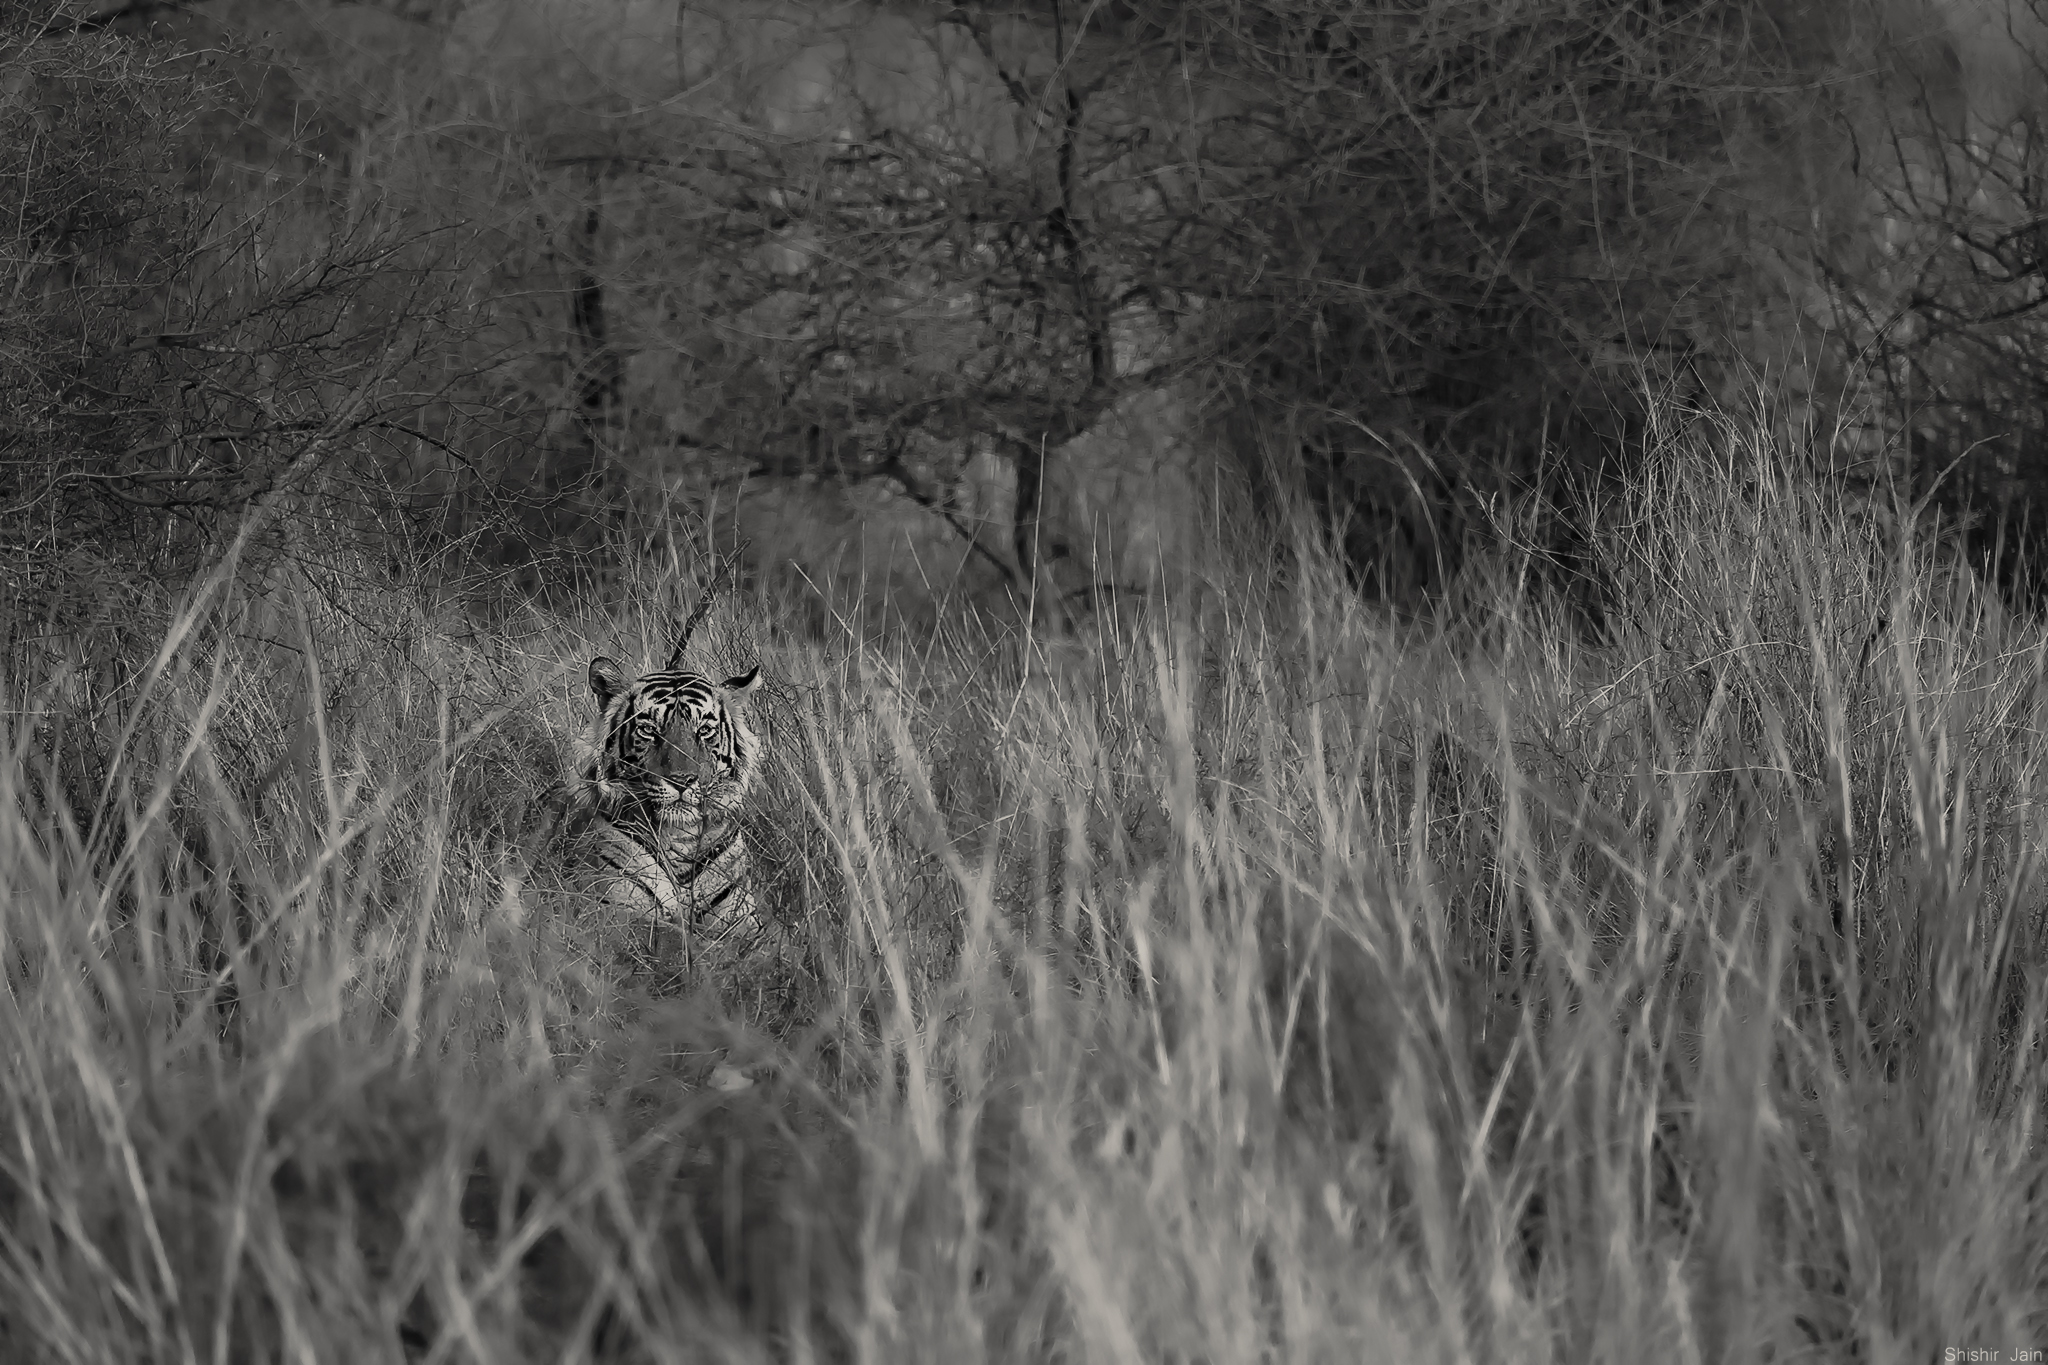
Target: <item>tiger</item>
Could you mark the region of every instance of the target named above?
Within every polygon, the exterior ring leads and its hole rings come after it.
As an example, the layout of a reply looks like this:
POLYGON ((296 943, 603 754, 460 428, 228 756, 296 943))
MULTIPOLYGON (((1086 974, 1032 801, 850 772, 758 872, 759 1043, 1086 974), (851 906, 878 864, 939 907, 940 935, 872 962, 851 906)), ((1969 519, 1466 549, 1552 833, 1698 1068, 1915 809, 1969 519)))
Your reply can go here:
POLYGON ((725 958, 745 957, 772 937, 758 907, 741 813, 761 769, 762 745, 736 705, 761 687, 760 667, 722 682, 675 668, 647 673, 629 682, 615 660, 600 656, 590 663, 587 677, 599 711, 595 746, 569 785, 555 794, 564 823, 575 834, 574 856, 583 890, 636 918, 680 929, 693 957, 712 949, 725 958))

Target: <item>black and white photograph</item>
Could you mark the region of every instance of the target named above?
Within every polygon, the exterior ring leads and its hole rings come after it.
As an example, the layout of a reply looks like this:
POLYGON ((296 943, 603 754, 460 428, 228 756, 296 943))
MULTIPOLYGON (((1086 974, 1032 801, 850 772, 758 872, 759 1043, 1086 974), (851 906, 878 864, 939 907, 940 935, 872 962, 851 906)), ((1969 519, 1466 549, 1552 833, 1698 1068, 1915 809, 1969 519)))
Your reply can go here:
POLYGON ((2048 1362, 2048 0, 0 0, 0 1365, 1931 1365, 2048 1362))

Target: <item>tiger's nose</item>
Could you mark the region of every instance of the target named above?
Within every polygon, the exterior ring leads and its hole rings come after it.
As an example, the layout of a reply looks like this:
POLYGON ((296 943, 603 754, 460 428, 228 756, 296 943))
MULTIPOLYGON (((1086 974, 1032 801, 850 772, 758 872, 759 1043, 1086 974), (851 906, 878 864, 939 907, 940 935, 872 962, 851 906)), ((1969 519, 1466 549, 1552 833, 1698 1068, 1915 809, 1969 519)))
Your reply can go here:
POLYGON ((665 746, 658 756, 658 768, 661 776, 686 783, 693 781, 708 783, 716 781, 721 769, 715 754, 694 744, 665 746))

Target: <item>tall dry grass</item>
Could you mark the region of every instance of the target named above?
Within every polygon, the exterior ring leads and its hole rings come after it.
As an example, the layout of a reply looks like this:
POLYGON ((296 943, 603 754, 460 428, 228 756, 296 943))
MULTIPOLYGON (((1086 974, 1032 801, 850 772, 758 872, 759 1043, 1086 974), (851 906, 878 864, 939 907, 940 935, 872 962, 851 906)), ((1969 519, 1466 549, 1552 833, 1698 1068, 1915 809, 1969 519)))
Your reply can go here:
POLYGON ((1287 581, 1232 579, 1145 608, 1058 652, 968 628, 922 643, 788 639, 758 603, 729 615, 705 662, 764 665, 773 764, 755 819, 767 903, 810 951, 792 980, 648 982, 591 950, 577 906, 505 874, 527 804, 589 720, 580 672, 591 653, 660 659, 692 590, 669 571, 564 616, 513 613, 486 634, 458 615, 363 585, 160 604, 168 627, 149 649, 23 637, 12 651, 0 853, 7 1057, 0 1097, 0 1355, 53 1360, 1253 1361, 1915 1359, 1953 1348, 2048 1346, 2048 1233, 2041 1210, 2040 630, 1991 612, 1964 577, 1801 482, 1761 443, 1728 430, 1661 443, 1607 517, 1612 642, 1591 647, 1552 624, 1503 560, 1487 619, 1433 632, 1381 623, 1306 549, 1287 581))

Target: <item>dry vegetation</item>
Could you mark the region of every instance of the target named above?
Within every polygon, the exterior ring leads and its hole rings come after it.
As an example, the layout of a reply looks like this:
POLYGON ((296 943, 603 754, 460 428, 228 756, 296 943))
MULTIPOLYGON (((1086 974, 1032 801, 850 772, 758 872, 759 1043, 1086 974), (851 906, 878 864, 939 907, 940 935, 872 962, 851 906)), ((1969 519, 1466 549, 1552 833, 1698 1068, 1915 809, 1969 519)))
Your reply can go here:
POLYGON ((1784 472, 1774 452, 1729 429, 1666 440, 1617 517, 1622 644, 1588 650, 1505 591, 1484 630, 1396 636, 1305 551, 1292 583, 1226 577, 1055 663, 1007 642, 948 640, 919 652, 785 639, 751 606, 719 648, 759 656, 782 690, 768 707, 775 768, 754 827, 775 858, 770 904, 815 950, 799 982, 649 982, 592 959, 574 906, 506 888, 504 828, 581 712, 578 665, 600 645, 656 655, 687 600, 679 572, 482 636, 370 590, 192 594, 154 655, 65 659, 50 640, 12 675, 0 860, 8 962, 0 1333, 23 1359, 1185 1360, 1927 1358, 1946 1344, 2040 1340, 2048 1267, 2042 1208, 2039 631, 2001 624, 1966 589, 1784 472))
MULTIPOLYGON (((1854 493, 1778 423, 1669 412, 1669 374, 1601 372, 1573 350, 1675 311, 1733 239, 1668 231, 1688 186, 1727 189, 1700 111, 1740 105, 1750 34, 1714 4, 1519 7, 1444 0, 1435 25, 1341 25, 1345 4, 1107 5, 1100 29, 1158 56, 1199 37, 1271 96, 1296 160, 1229 163, 1271 179, 1205 243, 1211 287, 1177 368, 1227 371, 1271 483, 1203 525, 1207 570, 1168 591, 1096 595, 1093 616, 946 609, 845 619, 764 567, 719 598, 691 660, 721 677, 761 663, 766 772, 748 817, 763 902, 802 951, 768 973, 711 976, 563 891, 533 854, 534 804, 587 736, 589 658, 660 661, 730 547, 639 458, 662 413, 627 411, 622 317, 672 269, 700 273, 675 354, 727 326, 693 397, 712 415, 676 460, 723 455, 930 493, 918 439, 961 450, 992 420, 1016 472, 1125 397, 1106 351, 1118 205, 1073 192, 1072 159, 1135 152, 1082 122, 1130 95, 1101 47, 1076 46, 1051 200, 1025 165, 969 167, 915 212, 1005 244, 968 278, 979 365, 898 374, 915 392, 817 370, 773 409, 738 380, 796 362, 718 311, 765 289, 842 320, 848 356, 949 355, 910 330, 876 341, 863 288, 908 280, 891 181, 930 146, 839 161, 818 219, 870 253, 799 288, 745 264, 793 223, 787 204, 712 203, 725 257, 607 225, 626 184, 553 170, 516 130, 401 110, 344 132, 309 130, 264 63, 204 65, 48 2, 0 18, 0 284, 0 688, 0 1361, 1160 1362, 1941 1360, 1944 1349, 2048 1350, 2042 708, 2048 632, 1989 593, 1934 531, 1934 425, 1909 431, 1901 517, 1854 493), (1525 393, 1569 372, 1653 396, 1612 421, 1561 557, 1556 488, 1508 477, 1571 434, 1525 393), (1410 102, 1490 110, 1381 138, 1382 110, 1351 92, 1392 51, 1410 102), (1641 295, 1551 290, 1607 227, 1647 274, 1641 295), (1471 263, 1516 183, 1551 207, 1492 275, 1471 263), (1658 139, 1596 145, 1589 132, 1696 78, 1716 88, 1665 109, 1658 139), (1437 171, 1513 152, 1559 170, 1473 181, 1437 171), (1251 287, 1313 237, 1335 254, 1264 295, 1251 287), (1588 51, 1607 61, 1591 112, 1565 119, 1588 51), (1399 614, 1360 591, 1401 581, 1435 595, 1399 614), (967 173, 1009 176, 1000 234, 967 173), (1616 225, 1582 188, 1640 190, 1616 225), (1410 492, 1445 518, 1392 534, 1410 492), (843 407, 845 452, 803 444, 843 407)), ((685 141, 732 175, 665 182, 681 204, 777 182, 784 165, 685 141)), ((1010 586, 1036 594, 1036 507, 1018 500, 1010 586)), ((2031 356, 2030 323, 1994 301, 1999 354, 2031 356)))

